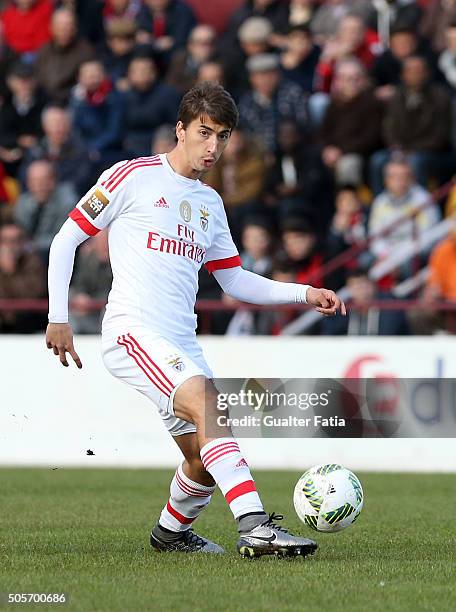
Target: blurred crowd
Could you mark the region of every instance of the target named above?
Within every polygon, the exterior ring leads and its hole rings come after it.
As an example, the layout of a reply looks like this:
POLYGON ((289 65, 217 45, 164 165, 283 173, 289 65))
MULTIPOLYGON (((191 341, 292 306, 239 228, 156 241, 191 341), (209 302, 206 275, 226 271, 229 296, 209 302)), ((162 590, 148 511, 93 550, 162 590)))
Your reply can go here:
MULTIPOLYGON (((209 80, 223 84, 237 101, 241 119, 220 162, 203 179, 220 193, 245 268, 274 279, 347 289, 354 306, 350 317, 325 320, 308 328, 308 333, 339 335, 432 333, 456 328, 453 315, 434 314, 428 306, 443 301, 456 301, 456 193, 445 186, 453 177, 456 157, 456 0, 217 0, 226 21, 211 22, 206 0, 0 0, 0 299, 46 298, 46 266, 50 243, 71 210, 103 170, 119 160, 168 152, 175 144, 174 124, 181 97, 193 84, 209 80), (423 307, 411 313, 369 306, 405 297, 421 299, 423 307)), ((79 249, 72 285, 72 322, 77 333, 96 333, 100 326, 100 313, 91 310, 91 299, 105 300, 112 280, 105 231, 79 249)), ((210 329, 213 333, 276 334, 296 316, 296 312, 255 313, 239 308, 235 313, 213 312, 210 329)), ((29 332, 43 329, 44 314, 0 310, 0 332, 29 332)), ((200 275, 200 299, 224 299, 216 282, 203 270, 200 275)))

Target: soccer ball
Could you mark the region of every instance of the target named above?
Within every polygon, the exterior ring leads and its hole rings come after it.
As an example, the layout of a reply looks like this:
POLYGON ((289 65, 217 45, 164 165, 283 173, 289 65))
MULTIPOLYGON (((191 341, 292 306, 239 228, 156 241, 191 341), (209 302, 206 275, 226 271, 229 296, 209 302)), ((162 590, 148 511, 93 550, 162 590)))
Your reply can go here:
POLYGON ((358 518, 363 506, 363 491, 360 481, 354 473, 338 464, 326 464, 312 467, 303 474, 295 486, 293 503, 300 519, 314 530, 322 532, 335 532, 343 530, 354 522, 358 518))

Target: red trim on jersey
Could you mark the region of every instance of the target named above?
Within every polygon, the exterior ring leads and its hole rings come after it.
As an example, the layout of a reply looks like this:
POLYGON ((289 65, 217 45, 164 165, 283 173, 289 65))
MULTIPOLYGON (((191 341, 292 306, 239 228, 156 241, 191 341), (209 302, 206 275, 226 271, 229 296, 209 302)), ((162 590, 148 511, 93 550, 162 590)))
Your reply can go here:
POLYGON ((115 189, 119 186, 119 184, 123 182, 128 175, 135 170, 142 167, 147 167, 162 166, 161 162, 157 162, 151 163, 147 162, 149 163, 145 163, 137 164, 126 169, 124 173, 120 177, 114 185, 107 190, 111 193, 113 193, 115 189))
POLYGON ((228 258, 210 261, 211 262, 206 262, 205 266, 209 273, 212 273, 217 270, 222 269, 227 269, 243 265, 242 264, 241 259, 239 255, 237 255, 228 258))
POLYGON ((169 501, 168 501, 167 505, 167 509, 170 514, 182 524, 190 524, 196 519, 194 518, 190 518, 183 515, 176 510, 172 507, 169 501))
POLYGON ((116 169, 111 176, 100 184, 105 187, 110 183, 116 179, 119 175, 121 173, 129 166, 133 164, 145 161, 156 161, 160 159, 157 155, 152 157, 144 157, 136 158, 132 160, 128 160, 116 169))
POLYGON ((253 480, 248 480, 237 485, 230 490, 225 494, 225 498, 228 504, 230 504, 236 499, 241 496, 251 492, 256 492, 256 488, 255 484, 253 480))
POLYGON ((80 211, 78 208, 74 208, 68 215, 72 220, 76 222, 81 229, 89 236, 95 236, 100 230, 90 223, 86 218, 80 211))
POLYGON ((171 393, 167 387, 161 381, 156 374, 145 361, 139 353, 134 349, 133 344, 129 343, 124 336, 118 338, 117 343, 121 346, 125 347, 128 355, 134 359, 138 366, 143 372, 146 376, 158 389, 162 393, 169 397, 171 393))
POLYGON ((157 369, 163 379, 171 386, 171 391, 174 387, 174 385, 171 381, 161 369, 152 359, 144 349, 140 346, 138 342, 132 335, 128 333, 127 335, 130 340, 134 343, 137 348, 149 361, 153 367, 157 369))

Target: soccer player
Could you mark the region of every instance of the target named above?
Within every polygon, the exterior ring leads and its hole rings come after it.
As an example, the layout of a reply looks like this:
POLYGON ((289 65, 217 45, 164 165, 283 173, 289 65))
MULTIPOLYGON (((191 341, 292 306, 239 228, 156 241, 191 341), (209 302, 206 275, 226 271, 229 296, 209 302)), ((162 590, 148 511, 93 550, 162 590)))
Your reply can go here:
POLYGON ((258 304, 310 303, 323 315, 345 314, 345 306, 332 291, 303 285, 273 281, 244 270, 229 230, 222 200, 214 190, 200 181, 200 177, 216 163, 223 151, 238 120, 238 112, 232 97, 219 85, 204 82, 188 91, 181 101, 176 128, 177 145, 170 153, 120 162, 102 174, 97 183, 78 203, 52 243, 49 264, 49 323, 46 335, 47 346, 68 367, 67 352, 79 368, 83 366, 74 348, 72 330, 68 323, 68 291, 76 248, 86 239, 109 226, 109 248, 114 278, 102 326, 102 353, 105 366, 113 376, 129 384, 152 400, 185 458, 172 479, 169 498, 150 537, 151 545, 160 551, 223 552, 222 547, 192 532, 191 525, 209 503, 216 486, 220 488, 236 520, 240 536, 237 547, 242 556, 258 556, 263 554, 304 555, 314 552, 318 545, 311 540, 292 535, 275 523, 283 517, 265 512, 247 463, 229 428, 215 425, 220 412, 217 408, 217 391, 212 380, 213 375, 196 340, 196 317, 194 313, 199 268, 204 264, 226 293, 237 299, 258 304), (207 438, 205 424, 209 423, 216 434, 207 438))

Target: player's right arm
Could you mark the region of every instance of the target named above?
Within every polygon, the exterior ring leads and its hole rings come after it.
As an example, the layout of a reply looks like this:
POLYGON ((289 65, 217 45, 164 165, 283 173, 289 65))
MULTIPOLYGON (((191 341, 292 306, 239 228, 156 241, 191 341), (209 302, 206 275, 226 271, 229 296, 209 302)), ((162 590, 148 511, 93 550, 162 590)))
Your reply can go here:
POLYGON ((135 167, 135 162, 121 162, 103 173, 95 186, 83 197, 70 214, 68 219, 54 238, 50 249, 48 275, 49 307, 49 322, 46 333, 46 344, 59 359, 63 366, 68 367, 67 352, 71 355, 78 368, 82 367, 81 361, 74 348, 72 330, 68 320, 68 296, 76 249, 84 241, 106 227, 126 208, 126 187, 131 179, 131 169, 135 167))

